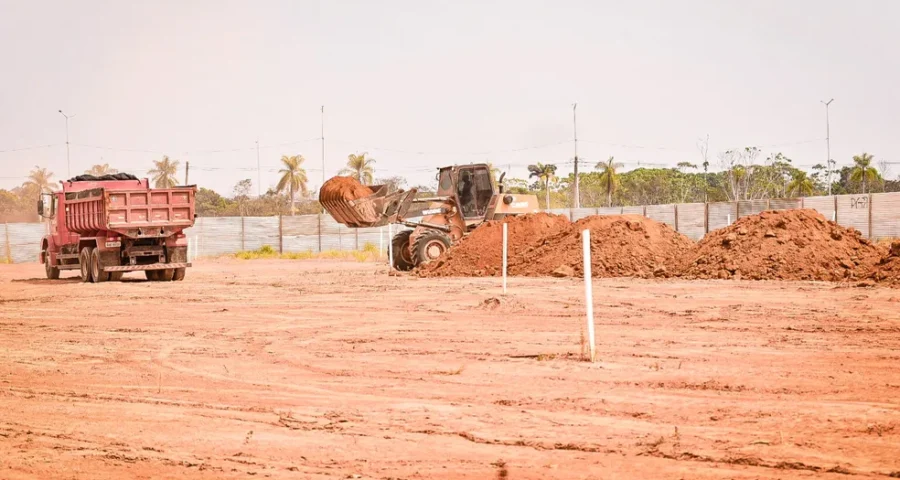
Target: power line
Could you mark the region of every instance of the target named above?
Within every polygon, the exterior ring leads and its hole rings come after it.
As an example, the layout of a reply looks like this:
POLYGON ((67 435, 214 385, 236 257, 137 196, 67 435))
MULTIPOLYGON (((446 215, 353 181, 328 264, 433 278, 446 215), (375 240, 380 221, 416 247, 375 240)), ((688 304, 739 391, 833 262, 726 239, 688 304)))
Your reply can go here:
POLYGON ((0 153, 7 153, 23 151, 34 150, 38 149, 54 147, 64 145, 63 143, 57 143, 55 144, 51 144, 32 146, 28 147, 16 148, 12 149, 0 150, 0 153))

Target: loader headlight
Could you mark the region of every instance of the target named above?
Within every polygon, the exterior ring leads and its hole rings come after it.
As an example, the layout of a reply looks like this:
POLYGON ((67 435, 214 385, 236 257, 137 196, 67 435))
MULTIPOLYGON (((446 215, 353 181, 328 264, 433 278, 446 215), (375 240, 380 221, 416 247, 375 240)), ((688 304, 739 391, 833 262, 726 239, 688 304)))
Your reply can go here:
POLYGON ((512 203, 514 199, 515 198, 511 195, 507 195, 503 197, 503 202, 508 205, 512 203))

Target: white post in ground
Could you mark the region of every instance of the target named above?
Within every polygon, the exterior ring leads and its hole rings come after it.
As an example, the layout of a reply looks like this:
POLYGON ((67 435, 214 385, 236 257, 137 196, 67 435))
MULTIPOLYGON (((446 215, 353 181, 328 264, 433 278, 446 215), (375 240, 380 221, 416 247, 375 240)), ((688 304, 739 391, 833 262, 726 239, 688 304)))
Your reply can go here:
POLYGON ((591 260, 590 230, 585 230, 582 232, 583 244, 583 255, 584 261, 583 266, 584 274, 587 321, 588 339, 590 351, 590 361, 595 362, 595 344, 594 323, 593 306, 592 283, 591 260))
POLYGON ((727 217, 727 225, 730 226, 731 224, 731 214, 728 214, 727 217))
POLYGON ((379 251, 378 249, 379 254, 378 255, 380 259, 380 254, 384 252, 384 246, 383 244, 384 238, 383 239, 384 234, 384 228, 380 226, 379 231, 379 251))
POLYGON ((388 246, 389 274, 393 266, 393 257, 392 224, 388 224, 388 246))
POLYGON ((507 294, 507 279, 508 237, 508 224, 504 222, 502 225, 502 265, 503 287, 503 294, 507 294))

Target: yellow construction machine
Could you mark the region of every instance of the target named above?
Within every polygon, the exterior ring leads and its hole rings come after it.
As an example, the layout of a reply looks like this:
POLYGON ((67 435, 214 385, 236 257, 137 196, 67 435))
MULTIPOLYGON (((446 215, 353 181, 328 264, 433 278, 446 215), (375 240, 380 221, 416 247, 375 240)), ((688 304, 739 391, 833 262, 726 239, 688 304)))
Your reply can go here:
POLYGON ((539 212, 537 196, 504 193, 502 184, 503 176, 495 183, 487 164, 471 164, 467 165, 441 167, 437 176, 438 184, 436 195, 428 197, 418 197, 417 189, 389 191, 386 185, 369 186, 373 194, 351 200, 323 188, 319 200, 336 221, 352 228, 380 227, 389 224, 399 224, 412 228, 398 232, 392 239, 393 265, 396 269, 405 271, 435 260, 470 231, 489 220, 498 220, 504 217, 539 212))

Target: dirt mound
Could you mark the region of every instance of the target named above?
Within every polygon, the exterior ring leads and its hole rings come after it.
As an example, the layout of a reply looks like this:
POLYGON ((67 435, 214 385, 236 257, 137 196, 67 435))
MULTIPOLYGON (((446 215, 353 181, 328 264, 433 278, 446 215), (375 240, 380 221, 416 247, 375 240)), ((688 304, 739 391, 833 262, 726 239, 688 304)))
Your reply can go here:
POLYGON ((480 226, 454 246, 442 257, 420 269, 418 275, 428 277, 455 276, 502 276, 502 223, 508 223, 508 261, 511 262, 514 257, 541 240, 545 235, 570 228, 571 223, 565 216, 545 213, 538 213, 505 218, 501 221, 490 221, 480 226))
POLYGON ((730 226, 710 233, 700 241, 680 268, 681 276, 689 278, 728 278, 838 281, 849 278, 860 278, 869 274, 873 266, 881 257, 879 249, 861 236, 859 231, 841 226, 826 219, 815 210, 798 210, 770 211, 741 218, 730 226))
POLYGON ((591 230, 591 257, 593 277, 636 277, 669 276, 672 262, 686 253, 694 244, 690 239, 676 232, 668 225, 637 215, 618 215, 614 216, 593 216, 582 219, 569 226, 566 230, 544 237, 541 242, 510 261, 510 274, 525 276, 583 276, 582 230, 591 230))
POLYGON ((369 187, 362 184, 353 177, 337 176, 330 179, 323 184, 320 190, 319 199, 320 202, 331 200, 354 200, 368 196, 374 193, 369 187))
POLYGON ((900 287, 900 241, 895 241, 891 243, 888 253, 873 267, 869 277, 875 280, 892 286, 896 286, 900 287))

